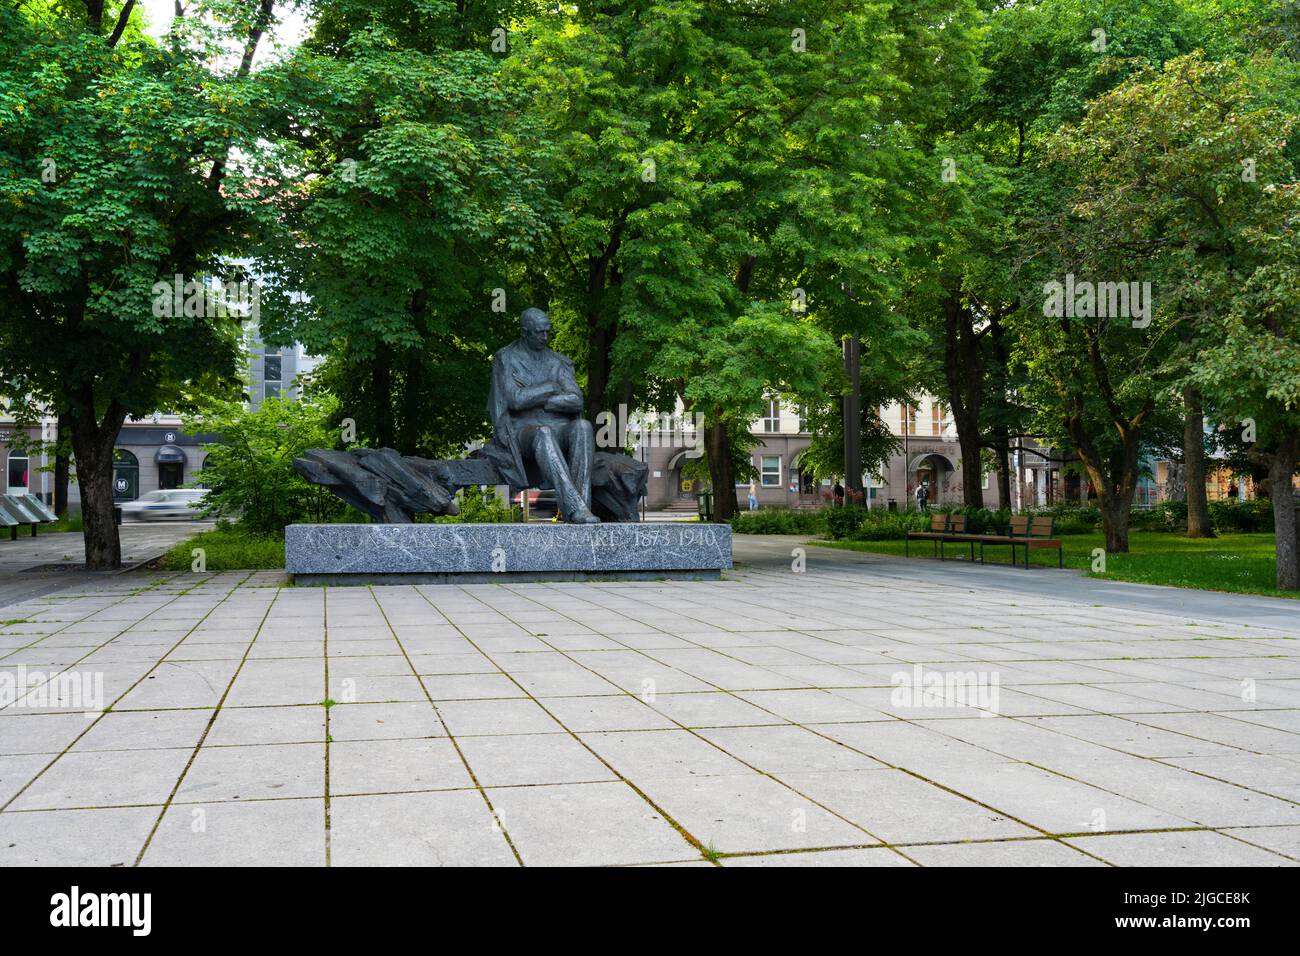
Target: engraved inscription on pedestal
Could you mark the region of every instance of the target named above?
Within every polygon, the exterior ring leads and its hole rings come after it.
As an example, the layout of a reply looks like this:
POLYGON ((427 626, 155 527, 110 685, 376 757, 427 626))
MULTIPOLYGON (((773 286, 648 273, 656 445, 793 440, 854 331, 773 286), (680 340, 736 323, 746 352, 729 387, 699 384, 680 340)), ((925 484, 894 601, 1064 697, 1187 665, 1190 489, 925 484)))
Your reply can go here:
POLYGON ((521 574, 574 573, 598 575, 626 572, 715 572, 732 567, 731 527, 723 524, 664 523, 660 524, 518 524, 290 525, 286 530, 286 569, 297 578, 384 575, 496 575, 505 578, 521 574))

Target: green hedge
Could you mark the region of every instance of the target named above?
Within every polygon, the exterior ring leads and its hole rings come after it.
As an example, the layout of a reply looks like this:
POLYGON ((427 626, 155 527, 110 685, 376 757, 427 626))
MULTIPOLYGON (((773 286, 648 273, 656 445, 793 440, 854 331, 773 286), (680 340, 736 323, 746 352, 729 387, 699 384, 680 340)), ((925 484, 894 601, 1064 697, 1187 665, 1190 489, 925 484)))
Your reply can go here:
POLYGON ((1230 501, 1213 501, 1209 503, 1209 514, 1215 530, 1224 533, 1271 533, 1274 529, 1272 502, 1266 499, 1254 499, 1235 503, 1230 501))
MULTIPOLYGON (((893 512, 878 508, 869 509, 860 505, 826 507, 814 510, 763 509, 755 512, 743 512, 731 521, 735 533, 823 535, 833 540, 878 540, 901 539, 906 530, 920 531, 928 529, 929 515, 913 510, 893 512)), ((1214 529, 1221 533, 1267 533, 1273 531, 1272 504, 1265 499, 1236 502, 1210 501, 1209 512, 1214 529)), ((1055 520, 1055 534, 1064 535, 1092 533, 1102 528, 1101 511, 1095 507, 1059 505, 1025 512, 1030 515, 1051 515, 1055 520)), ((1170 501, 1146 510, 1134 509, 1130 516, 1131 530, 1183 533, 1186 529, 1186 502, 1170 501)), ((931 510, 947 513, 965 513, 968 533, 1006 533, 1012 512, 1008 509, 963 508, 959 506, 942 506, 931 510)))
POLYGON ((733 532, 743 534, 788 534, 823 535, 827 533, 827 517, 834 509, 795 509, 765 508, 751 512, 742 512, 731 520, 733 532))
MULTIPOLYGON (((1209 514, 1212 526, 1219 533, 1267 533, 1273 530, 1272 504, 1268 499, 1253 499, 1239 502, 1225 501, 1213 501, 1209 503, 1209 514)), ((1187 506, 1185 501, 1168 501, 1146 510, 1135 510, 1131 513, 1130 526, 1135 530, 1181 533, 1186 530, 1187 516, 1187 506)))

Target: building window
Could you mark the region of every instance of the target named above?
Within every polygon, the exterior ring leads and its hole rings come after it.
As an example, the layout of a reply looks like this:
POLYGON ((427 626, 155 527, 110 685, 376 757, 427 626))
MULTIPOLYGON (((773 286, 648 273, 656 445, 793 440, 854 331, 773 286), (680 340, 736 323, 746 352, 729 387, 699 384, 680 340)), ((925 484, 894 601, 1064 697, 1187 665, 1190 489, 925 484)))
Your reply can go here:
POLYGON ((904 403, 902 413, 902 425, 901 430, 904 434, 913 435, 917 434, 918 420, 917 422, 918 412, 917 407, 908 403, 904 403))
POLYGON ((936 401, 931 405, 932 416, 932 435, 937 436, 942 436, 946 415, 946 410, 942 403, 936 401))
POLYGON ((8 494, 25 494, 29 487, 29 460, 27 456, 19 453, 10 453, 8 460, 8 494))
POLYGON ((139 496, 139 465, 137 457, 131 452, 123 449, 114 449, 113 456, 113 462, 114 482, 113 487, 114 499, 119 501, 134 500, 139 496))
POLYGON ((781 487, 781 460, 779 455, 763 455, 761 459, 761 486, 766 487, 781 487))
POLYGON ((807 406, 800 406, 798 409, 798 415, 797 428, 798 432, 803 433, 808 431, 808 411, 807 406))
POLYGON ((264 396, 268 399, 277 397, 281 394, 282 384, 282 358, 279 354, 271 355, 264 355, 263 381, 264 387, 264 396))
POLYGON ((773 433, 780 432, 780 409, 779 400, 775 399, 768 399, 763 421, 763 428, 764 432, 773 433))

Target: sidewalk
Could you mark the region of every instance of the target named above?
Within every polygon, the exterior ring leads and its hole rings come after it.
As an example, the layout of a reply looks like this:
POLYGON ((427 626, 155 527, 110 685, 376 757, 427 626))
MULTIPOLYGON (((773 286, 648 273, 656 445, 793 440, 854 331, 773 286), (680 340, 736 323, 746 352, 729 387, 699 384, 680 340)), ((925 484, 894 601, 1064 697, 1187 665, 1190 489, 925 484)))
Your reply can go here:
POLYGON ((1106 595, 1076 576, 892 560, 807 547, 805 572, 792 570, 797 539, 737 537, 738 568, 722 581, 288 588, 278 572, 120 576, 14 605, 0 631, 0 673, 60 672, 101 686, 105 714, 23 700, 0 709, 0 864, 136 865, 722 865, 1295 865, 1300 859, 1300 658, 1294 629, 1263 626, 1273 613, 1263 602, 1248 623, 1120 589, 1106 595))
MULTIPOLYGON (((68 587, 89 586, 104 575, 76 569, 41 570, 44 566, 85 564, 84 538, 81 532, 39 533, 35 538, 22 533, 16 541, 0 539, 0 607, 68 587)), ((130 522, 119 527, 123 564, 127 567, 162 555, 175 544, 213 526, 212 522, 130 522)))

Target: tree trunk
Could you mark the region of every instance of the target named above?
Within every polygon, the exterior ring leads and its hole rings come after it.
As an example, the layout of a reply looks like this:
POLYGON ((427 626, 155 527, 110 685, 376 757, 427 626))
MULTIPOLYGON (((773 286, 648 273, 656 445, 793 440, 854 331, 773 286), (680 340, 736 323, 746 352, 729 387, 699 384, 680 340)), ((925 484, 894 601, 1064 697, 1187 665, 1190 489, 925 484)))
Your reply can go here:
POLYGON ((998 508, 1011 509, 1011 470, 1009 446, 1009 440, 1004 426, 999 426, 995 433, 996 435, 995 453, 997 465, 998 508))
POLYGON ((1122 432, 1120 447, 1107 463, 1099 455, 1096 447, 1083 430, 1080 416, 1072 416, 1066 420, 1067 430, 1074 440, 1088 475, 1097 491, 1105 536, 1107 553, 1127 553, 1129 549, 1128 539, 1132 502, 1137 485, 1141 427, 1131 425, 1122 432))
POLYGON ((1184 390, 1185 417, 1183 443, 1185 468, 1184 472, 1187 509, 1187 538, 1207 538, 1215 536, 1209 517, 1206 487, 1206 464, 1204 450, 1204 423, 1200 395, 1194 388, 1189 387, 1184 390))
POLYGON ((978 340, 971 326, 970 310, 963 308, 958 293, 950 293, 943 303, 945 337, 944 372, 949 404, 957 430, 961 457, 963 500, 966 507, 983 508, 980 420, 982 403, 982 364, 980 360, 978 340))
POLYGON ((726 523, 737 515, 737 507, 734 472, 726 423, 712 418, 705 426, 704 441, 713 490, 714 510, 714 522, 726 523))
POLYGON ((983 500, 982 477, 981 445, 978 427, 969 421, 957 422, 958 436, 961 457, 963 500, 966 507, 982 508, 984 504, 983 500))
POLYGON ((843 351, 844 368, 850 384, 849 392, 842 398, 844 454, 844 485, 846 492, 846 502, 852 495, 863 495, 861 434, 862 424, 861 391, 860 339, 856 334, 844 340, 843 351))
POLYGON ((379 343, 376 347, 375 354, 371 370, 371 405, 370 412, 373 417, 375 442, 380 449, 393 447, 394 442, 393 431, 392 358, 391 350, 387 344, 379 343))
POLYGON ((608 329, 599 324, 598 314, 588 313, 588 326, 587 389, 585 410, 587 419, 596 425, 596 418, 605 408, 605 396, 609 383, 612 361, 611 357, 612 337, 608 329))
POLYGON ((606 317, 607 287, 620 282, 620 274, 615 258, 619 249, 629 210, 624 210, 615 221, 601 255, 589 257, 587 264, 586 301, 585 313, 588 345, 585 417, 595 426, 597 417, 604 408, 606 394, 613 372, 613 348, 618 332, 616 315, 606 317))
POLYGON ((1275 535, 1276 585, 1279 590, 1300 590, 1300 530, 1297 526, 1295 498, 1291 492, 1292 478, 1297 461, 1300 457, 1300 433, 1285 434, 1271 462, 1269 473, 1269 492, 1273 507, 1275 535))
POLYGON ((77 461, 79 486, 82 500, 83 531, 87 570, 113 570, 121 566, 121 551, 118 530, 115 520, 113 489, 113 447, 125 418, 125 411, 114 401, 101 422, 95 420, 93 412, 79 409, 69 414, 73 449, 77 461))
POLYGON ((1107 554, 1127 553, 1129 549, 1128 538, 1131 500, 1127 500, 1111 492, 1102 496, 1104 501, 1101 507, 1107 554))
POLYGON ((56 426, 56 448, 54 472, 53 507, 56 515, 61 518, 67 514, 70 479, 70 456, 68 452, 69 422, 66 414, 59 414, 56 426))

